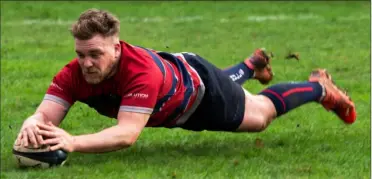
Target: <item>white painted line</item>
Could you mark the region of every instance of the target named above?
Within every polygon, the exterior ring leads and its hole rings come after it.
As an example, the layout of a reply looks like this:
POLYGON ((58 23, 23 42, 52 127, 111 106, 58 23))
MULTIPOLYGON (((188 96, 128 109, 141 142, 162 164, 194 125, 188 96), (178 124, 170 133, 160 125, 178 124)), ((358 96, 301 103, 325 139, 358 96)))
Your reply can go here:
POLYGON ((352 21, 365 20, 369 19, 370 21, 371 17, 369 16, 350 16, 348 17, 343 17, 337 18, 338 20, 345 21, 352 21))
POLYGON ((246 19, 249 21, 254 21, 258 22, 267 21, 302 21, 319 20, 324 20, 325 18, 321 16, 311 14, 307 14, 295 16, 291 16, 280 14, 282 15, 277 15, 259 16, 250 16, 246 19))
POLYGON ((69 21, 63 20, 57 19, 59 20, 45 19, 32 19, 32 20, 14 21, 5 22, 3 25, 8 26, 20 26, 37 25, 64 25, 62 26, 69 25, 70 25, 75 22, 73 21, 69 21))
POLYGON ((204 19, 202 16, 191 16, 189 17, 185 16, 187 17, 182 17, 176 18, 170 21, 178 23, 184 22, 188 22, 201 21, 204 19))
MULTIPOLYGON (((206 18, 202 16, 188 16, 172 18, 166 17, 127 17, 121 18, 121 22, 146 23, 186 23, 200 21, 221 23, 238 22, 254 22, 277 21, 306 21, 325 20, 326 18, 318 15, 310 14, 302 14, 295 16, 284 15, 283 13, 278 15, 266 15, 262 16, 258 15, 253 15, 245 17, 237 18, 206 18)), ((40 25, 53 26, 51 25, 63 26, 67 26, 72 24, 75 20, 49 19, 30 19, 32 20, 15 21, 11 21, 5 22, 1 25, 10 26, 19 26, 40 25)), ((350 16, 346 17, 337 17, 336 19, 340 21, 349 21, 366 20, 370 20, 370 16, 350 16)))

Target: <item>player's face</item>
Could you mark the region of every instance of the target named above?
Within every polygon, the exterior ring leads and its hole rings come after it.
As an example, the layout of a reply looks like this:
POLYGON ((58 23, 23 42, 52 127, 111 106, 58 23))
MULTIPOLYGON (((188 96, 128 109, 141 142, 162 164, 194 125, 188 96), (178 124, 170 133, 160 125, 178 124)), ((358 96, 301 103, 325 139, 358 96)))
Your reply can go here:
POLYGON ((78 61, 85 79, 89 84, 97 84, 110 77, 116 72, 118 62, 120 54, 120 43, 114 41, 112 37, 105 38, 100 35, 94 35, 91 39, 87 40, 83 40, 75 39, 75 50, 78 56, 78 61))

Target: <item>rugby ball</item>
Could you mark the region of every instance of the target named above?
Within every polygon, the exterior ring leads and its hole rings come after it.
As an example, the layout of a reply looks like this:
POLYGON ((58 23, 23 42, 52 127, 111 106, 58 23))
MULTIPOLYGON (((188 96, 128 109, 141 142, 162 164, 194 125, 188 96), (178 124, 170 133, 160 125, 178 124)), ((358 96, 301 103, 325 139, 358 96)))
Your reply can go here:
POLYGON ((62 166, 66 161, 68 154, 68 153, 62 150, 51 151, 49 150, 49 146, 45 145, 38 148, 28 148, 18 145, 14 145, 12 152, 16 161, 16 162, 20 168, 47 168, 55 166, 62 166))

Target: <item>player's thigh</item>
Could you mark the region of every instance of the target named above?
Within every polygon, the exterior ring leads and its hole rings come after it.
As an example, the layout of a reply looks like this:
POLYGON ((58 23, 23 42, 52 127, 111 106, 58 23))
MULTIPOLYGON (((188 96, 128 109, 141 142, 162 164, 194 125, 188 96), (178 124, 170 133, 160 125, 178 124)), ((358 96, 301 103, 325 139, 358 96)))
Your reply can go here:
POLYGON ((184 54, 185 58, 190 65, 197 71, 205 86, 205 93, 201 102, 195 111, 186 122, 181 127, 185 129, 198 131, 202 130, 219 131, 236 131, 236 130, 242 122, 244 116, 245 106, 244 108, 245 100, 245 95, 242 87, 238 84, 231 80, 232 79, 211 63, 199 56, 195 56, 187 54, 184 54))
POLYGON ((270 123, 274 118, 276 114, 275 107, 271 101, 266 97, 261 95, 253 95, 245 91, 246 92, 245 101, 245 108, 244 117, 242 122, 238 128, 237 131, 242 132, 258 132, 264 130, 270 123))

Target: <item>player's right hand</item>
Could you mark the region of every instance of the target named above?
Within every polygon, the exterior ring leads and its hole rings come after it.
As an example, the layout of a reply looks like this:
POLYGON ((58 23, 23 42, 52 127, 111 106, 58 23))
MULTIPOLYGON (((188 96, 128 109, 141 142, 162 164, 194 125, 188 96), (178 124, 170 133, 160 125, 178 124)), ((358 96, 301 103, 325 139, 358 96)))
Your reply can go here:
POLYGON ((19 145, 30 148, 37 148, 42 145, 43 139, 41 135, 39 134, 38 133, 39 128, 37 126, 38 123, 44 123, 33 117, 29 117, 31 118, 26 119, 23 124, 19 133, 16 140, 15 145, 19 145))

